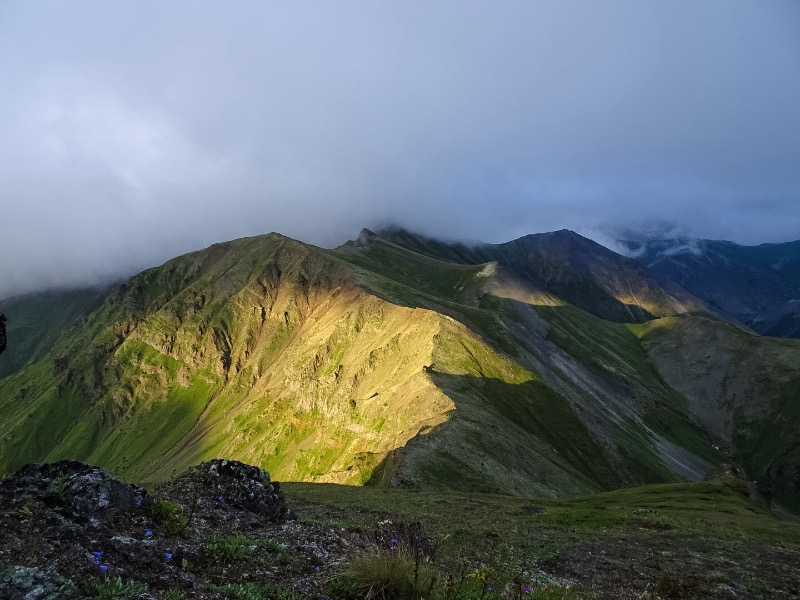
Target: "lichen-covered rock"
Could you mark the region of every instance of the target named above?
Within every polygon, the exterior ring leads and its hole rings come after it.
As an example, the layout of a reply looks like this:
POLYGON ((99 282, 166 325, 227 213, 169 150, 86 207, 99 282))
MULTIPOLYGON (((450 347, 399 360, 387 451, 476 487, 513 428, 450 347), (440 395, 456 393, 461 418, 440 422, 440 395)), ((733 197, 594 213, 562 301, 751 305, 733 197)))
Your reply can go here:
POLYGON ((277 482, 272 482, 268 473, 256 467, 233 460, 215 459, 192 468, 175 480, 171 486, 174 490, 178 490, 186 503, 193 502, 215 505, 225 505, 246 510, 267 520, 275 522, 284 520, 291 515, 277 482))
POLYGON ((140 487, 119 481, 100 468, 73 461, 61 461, 56 463, 27 465, 10 477, 0 482, 0 495, 19 501, 32 498, 42 500, 63 514, 77 521, 96 524, 106 519, 110 514, 136 511, 144 508, 148 502, 148 493, 140 487))
POLYGON ((71 581, 60 576, 55 570, 32 567, 13 566, 0 571, 0 598, 7 600, 68 600, 79 597, 75 588, 71 581))

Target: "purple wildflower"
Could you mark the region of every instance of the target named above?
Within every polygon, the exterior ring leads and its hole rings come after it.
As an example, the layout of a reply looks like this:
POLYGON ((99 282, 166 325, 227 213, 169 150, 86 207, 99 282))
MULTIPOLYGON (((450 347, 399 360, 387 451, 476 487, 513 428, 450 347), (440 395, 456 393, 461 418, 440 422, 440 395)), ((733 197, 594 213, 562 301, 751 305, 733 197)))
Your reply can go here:
POLYGON ((149 539, 153 537, 153 533, 152 529, 146 529, 144 533, 145 538, 147 538, 149 539))
POLYGON ((102 575, 107 575, 109 571, 110 568, 108 564, 103 564, 99 565, 99 570, 102 575))
POLYGON ((100 565, 103 557, 103 552, 101 551, 93 551, 92 554, 94 558, 95 564, 100 565))
POLYGON ((523 587, 523 593, 526 594, 531 594, 532 592, 532 588, 529 586, 527 585, 523 587))
POLYGON ((173 553, 169 551, 168 551, 164 553, 164 558, 166 562, 171 562, 173 559, 173 553))

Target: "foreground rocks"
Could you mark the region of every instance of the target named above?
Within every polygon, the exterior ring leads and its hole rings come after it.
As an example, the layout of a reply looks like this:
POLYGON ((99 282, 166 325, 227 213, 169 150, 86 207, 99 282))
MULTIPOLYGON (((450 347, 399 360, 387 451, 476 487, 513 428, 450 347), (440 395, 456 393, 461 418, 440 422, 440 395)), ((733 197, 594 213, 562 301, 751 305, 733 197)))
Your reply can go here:
POLYGON ((14 504, 24 503, 30 501, 40 501, 74 522, 96 526, 111 518, 135 511, 146 509, 150 501, 147 492, 142 488, 119 481, 100 468, 73 461, 62 461, 57 463, 27 465, 11 477, 0 482, 0 497, 14 504))
POLYGON ((199 465, 152 492, 121 481, 100 468, 72 461, 26 466, 0 483, 0 599, 38 600, 105 597, 114 598, 160 598, 171 592, 175 598, 224 598, 223 587, 233 581, 274 581, 311 592, 323 559, 336 561, 342 541, 330 532, 295 526, 279 486, 264 471, 236 461, 215 460, 199 465), (244 574, 231 572, 243 568, 244 574))

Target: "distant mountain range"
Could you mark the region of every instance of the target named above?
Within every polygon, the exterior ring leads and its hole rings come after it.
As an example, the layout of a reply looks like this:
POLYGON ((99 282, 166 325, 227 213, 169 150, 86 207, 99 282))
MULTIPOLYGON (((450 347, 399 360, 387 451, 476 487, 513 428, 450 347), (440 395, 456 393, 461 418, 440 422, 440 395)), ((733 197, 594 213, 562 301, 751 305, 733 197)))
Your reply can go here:
MULTIPOLYGON (((172 260, 107 290, 30 296, 0 303, 9 320, 9 347, 0 362, 0 473, 28 462, 70 457, 97 463, 139 481, 158 481, 210 457, 230 457, 268 468, 276 479, 465 489, 549 496, 585 493, 641 483, 703 479, 732 461, 743 467, 764 494, 792 508, 800 508, 800 341, 762 337, 734 322, 756 329, 756 315, 745 321, 743 306, 757 306, 749 295, 737 305, 700 276, 679 278, 700 268, 666 245, 629 246, 638 258, 625 257, 570 231, 531 235, 503 244, 468 245, 442 242, 399 229, 363 231, 358 238, 330 251, 274 234, 226 242, 172 260), (662 268, 659 252, 689 266, 684 270, 662 268)), ((798 270, 789 253, 775 253, 764 269, 780 270, 786 280, 798 270)), ((791 296, 785 283, 769 297, 791 296)), ((741 283, 730 290, 757 290, 741 283)))
POLYGON ((743 324, 764 335, 800 338, 800 241, 786 243, 745 246, 726 241, 695 239, 664 239, 641 242, 622 241, 623 245, 660 280, 672 282, 681 286, 703 300, 708 306, 723 315, 743 324))

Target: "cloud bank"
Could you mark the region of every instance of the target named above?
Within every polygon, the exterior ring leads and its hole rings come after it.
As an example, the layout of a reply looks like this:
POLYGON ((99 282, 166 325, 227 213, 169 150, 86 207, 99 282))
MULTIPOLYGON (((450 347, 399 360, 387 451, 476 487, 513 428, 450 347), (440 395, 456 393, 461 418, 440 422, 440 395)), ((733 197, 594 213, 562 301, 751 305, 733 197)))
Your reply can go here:
POLYGON ((632 0, 584 1, 294 2, 19 2, 0 3, 0 74, 0 297, 46 286, 85 284, 127 274, 215 241, 273 231, 327 246, 355 236, 360 227, 394 223, 447 238, 502 241, 527 233, 569 227, 601 239, 616 230, 668 223, 687 235, 732 239, 746 243, 800 239, 800 4, 792 0, 684 3, 632 0))

